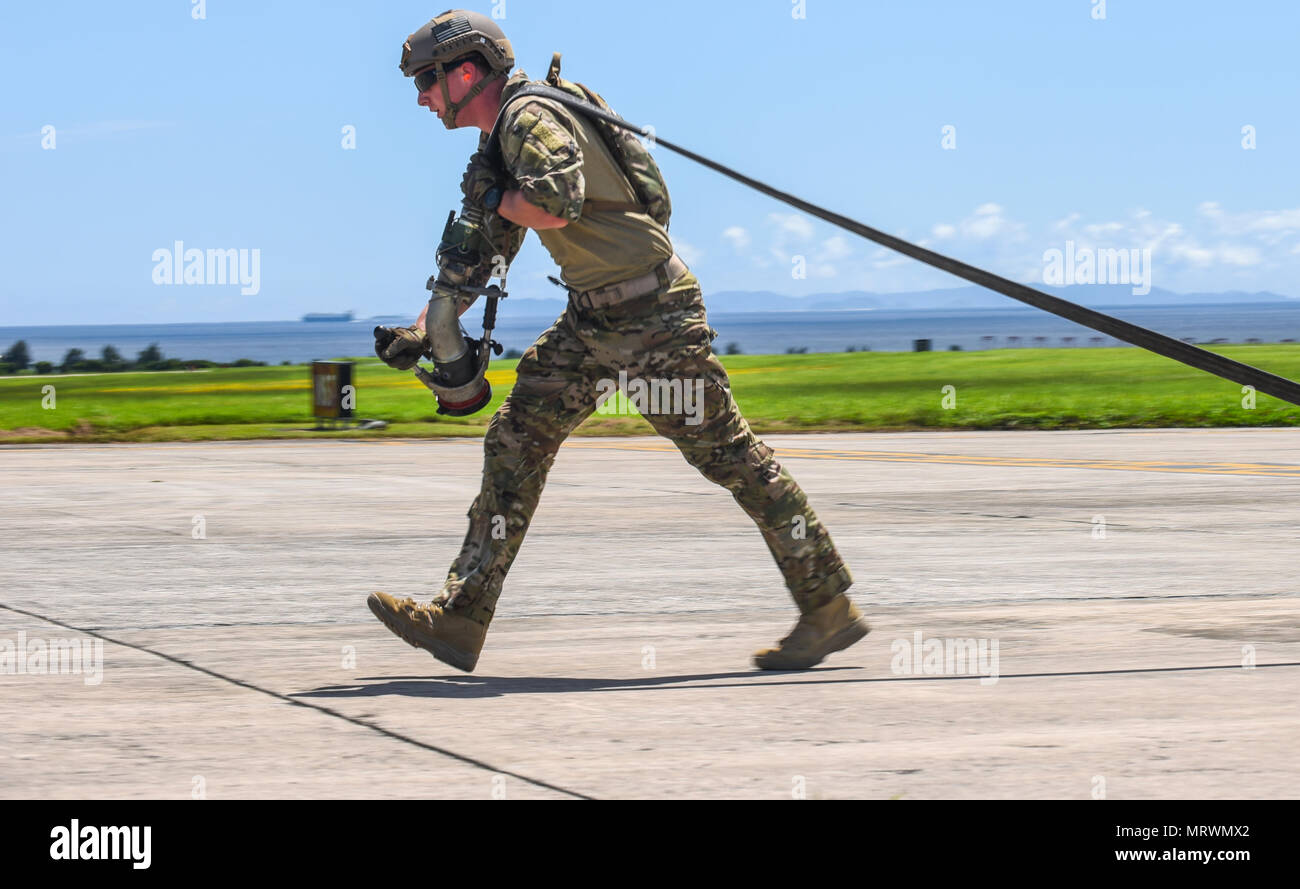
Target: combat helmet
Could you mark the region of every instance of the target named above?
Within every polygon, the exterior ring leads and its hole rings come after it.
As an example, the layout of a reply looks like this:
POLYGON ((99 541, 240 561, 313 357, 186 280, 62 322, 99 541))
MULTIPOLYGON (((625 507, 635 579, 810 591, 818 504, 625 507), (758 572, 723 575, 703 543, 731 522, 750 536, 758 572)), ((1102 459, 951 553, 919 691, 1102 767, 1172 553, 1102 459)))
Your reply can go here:
POLYGON ((501 28, 489 17, 473 11, 461 10, 447 10, 410 35, 404 44, 399 68, 406 77, 415 77, 417 88, 432 85, 423 81, 432 78, 438 82, 446 110, 441 120, 448 129, 454 129, 456 114, 491 82, 506 76, 514 64, 513 48, 501 28), (460 102, 452 104, 448 93, 446 72, 451 63, 473 52, 479 53, 491 69, 491 75, 480 80, 460 102))

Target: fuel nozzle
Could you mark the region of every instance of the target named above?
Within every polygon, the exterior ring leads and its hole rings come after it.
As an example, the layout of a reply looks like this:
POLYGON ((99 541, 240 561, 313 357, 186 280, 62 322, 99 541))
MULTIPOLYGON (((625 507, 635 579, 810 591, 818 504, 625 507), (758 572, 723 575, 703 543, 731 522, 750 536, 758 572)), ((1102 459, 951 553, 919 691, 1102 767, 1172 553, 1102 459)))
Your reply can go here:
POLYGON ((489 358, 480 341, 465 335, 463 341, 465 347, 460 357, 453 361, 439 363, 436 359, 432 373, 417 365, 414 369, 415 374, 434 394, 438 403, 437 413, 453 416, 465 416, 474 414, 490 402, 492 394, 490 385, 485 377, 489 358))
POLYGON ((453 416, 466 416, 478 412, 490 402, 492 394, 486 373, 493 353, 500 354, 502 346, 490 337, 495 324, 497 300, 507 295, 497 284, 486 288, 460 287, 460 291, 467 295, 486 295, 483 335, 477 339, 467 335, 460 326, 457 310, 458 297, 438 284, 431 301, 426 323, 434 365, 432 371, 416 366, 414 373, 434 394, 438 402, 438 413, 453 416))

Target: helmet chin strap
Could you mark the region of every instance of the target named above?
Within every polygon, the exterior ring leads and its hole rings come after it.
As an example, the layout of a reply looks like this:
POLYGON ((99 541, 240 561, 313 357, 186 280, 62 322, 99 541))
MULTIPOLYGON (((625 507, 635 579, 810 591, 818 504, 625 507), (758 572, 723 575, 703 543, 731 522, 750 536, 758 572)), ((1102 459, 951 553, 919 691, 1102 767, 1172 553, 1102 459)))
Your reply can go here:
POLYGON ((458 112, 470 102, 486 87, 492 82, 505 76, 505 71, 497 72, 480 80, 463 98, 460 102, 454 103, 450 100, 447 84, 446 68, 444 63, 437 63, 438 81, 445 107, 445 111, 441 119, 445 127, 450 130, 456 129, 456 119, 458 112))

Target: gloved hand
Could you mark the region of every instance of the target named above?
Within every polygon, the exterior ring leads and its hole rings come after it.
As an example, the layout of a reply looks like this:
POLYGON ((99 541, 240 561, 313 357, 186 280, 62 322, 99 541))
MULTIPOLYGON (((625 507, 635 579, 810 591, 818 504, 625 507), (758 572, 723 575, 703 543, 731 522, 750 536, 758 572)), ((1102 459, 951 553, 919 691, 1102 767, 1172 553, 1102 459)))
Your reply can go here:
POLYGON ((417 326, 393 328, 378 326, 374 330, 376 354, 389 366, 399 370, 408 370, 415 366, 426 351, 425 331, 417 326))
POLYGON ((462 191, 467 200, 488 210, 495 210, 499 205, 502 195, 506 189, 505 177, 499 169, 490 162, 484 152, 478 151, 472 155, 462 180, 462 191))

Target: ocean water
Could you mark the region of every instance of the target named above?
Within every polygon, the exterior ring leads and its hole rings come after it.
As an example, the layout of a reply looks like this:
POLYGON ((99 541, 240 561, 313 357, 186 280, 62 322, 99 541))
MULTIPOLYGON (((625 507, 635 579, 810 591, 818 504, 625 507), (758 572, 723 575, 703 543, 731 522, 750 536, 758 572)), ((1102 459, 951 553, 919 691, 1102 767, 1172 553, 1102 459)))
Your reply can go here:
MULTIPOLYGON (((780 354, 793 347, 813 352, 841 352, 851 348, 878 351, 911 351, 915 339, 930 339, 936 352, 957 346, 966 351, 1010 347, 1088 347, 1123 343, 1029 306, 1000 309, 730 313, 710 314, 710 322, 720 333, 713 346, 720 353, 733 342, 746 354, 780 354)), ((158 343, 166 357, 228 361, 245 358, 273 363, 373 354, 373 319, 346 322, 306 322, 298 321, 19 327, 0 327, 0 349, 7 349, 19 338, 27 341, 33 360, 59 363, 69 348, 79 348, 94 358, 105 345, 112 345, 129 359, 152 343, 158 343)), ((1300 303, 1236 304, 1105 308, 1106 313, 1180 339, 1197 342, 1300 341, 1300 303)), ((508 304, 500 309, 495 337, 508 349, 524 350, 555 319, 550 317, 511 317, 508 304)), ((480 334, 481 314, 475 307, 465 317, 469 334, 480 334)), ((398 319, 385 319, 383 324, 404 323, 398 319)))

